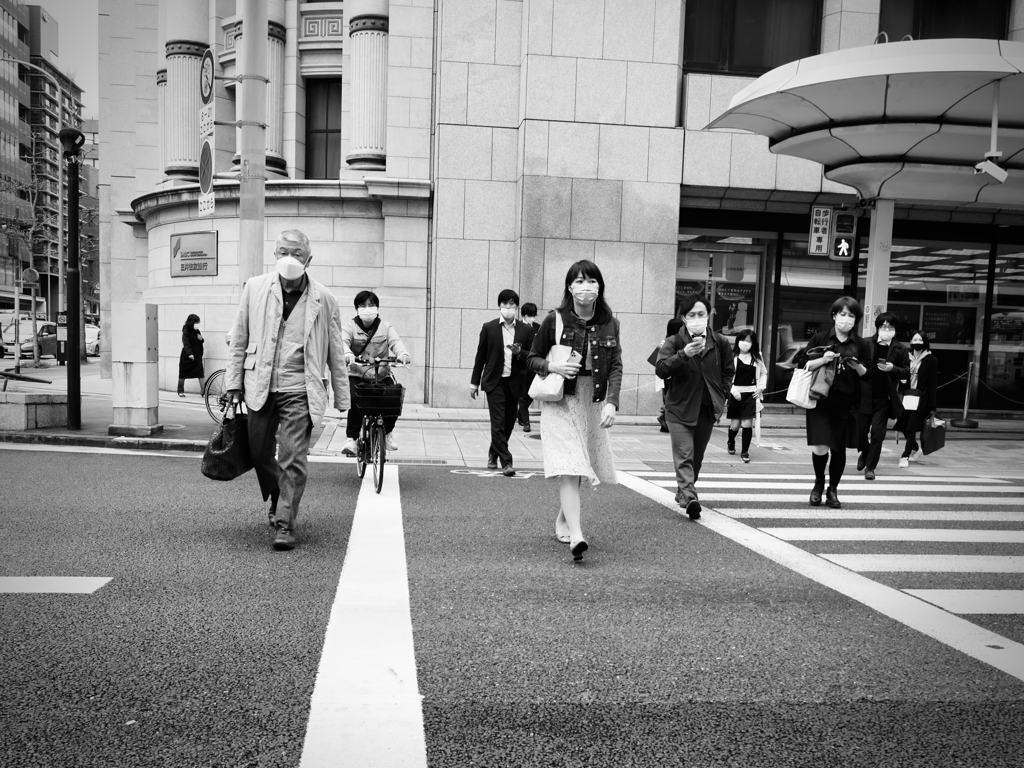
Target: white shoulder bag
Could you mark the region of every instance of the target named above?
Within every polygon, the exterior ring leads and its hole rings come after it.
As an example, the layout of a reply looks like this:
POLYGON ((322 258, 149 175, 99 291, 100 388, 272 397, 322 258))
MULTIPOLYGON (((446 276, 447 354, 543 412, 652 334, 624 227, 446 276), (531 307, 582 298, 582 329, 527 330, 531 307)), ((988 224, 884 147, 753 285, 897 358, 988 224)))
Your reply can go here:
MULTIPOLYGON (((550 373, 546 376, 536 375, 531 384, 528 394, 533 400, 541 402, 555 402, 563 399, 564 377, 556 373, 550 373)), ((550 348, 546 359, 549 364, 554 363, 558 364, 565 363, 568 359, 572 348, 560 344, 563 329, 563 325, 560 313, 556 309, 555 314, 555 343, 550 348)))

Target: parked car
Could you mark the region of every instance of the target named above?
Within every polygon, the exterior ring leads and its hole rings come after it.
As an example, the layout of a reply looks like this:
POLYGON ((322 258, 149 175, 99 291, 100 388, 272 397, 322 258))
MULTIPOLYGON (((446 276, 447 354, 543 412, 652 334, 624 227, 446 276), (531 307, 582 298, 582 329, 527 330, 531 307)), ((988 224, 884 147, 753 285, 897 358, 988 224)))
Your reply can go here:
POLYGON ((795 365, 795 359, 800 350, 807 346, 807 341, 789 343, 783 350, 775 364, 775 372, 776 376, 775 385, 777 389, 787 389, 790 383, 795 365))
POLYGON ((99 326, 85 325, 86 354, 89 356, 98 356, 100 353, 99 348, 100 330, 99 326))
MULTIPOLYGON (((38 343, 41 357, 57 355, 57 331, 56 324, 49 322, 37 322, 38 340, 33 334, 32 320, 20 320, 20 351, 21 357, 33 357, 33 346, 38 343)), ((15 344, 15 329, 13 321, 3 329, 2 335, 4 342, 10 349, 13 357, 15 344)))

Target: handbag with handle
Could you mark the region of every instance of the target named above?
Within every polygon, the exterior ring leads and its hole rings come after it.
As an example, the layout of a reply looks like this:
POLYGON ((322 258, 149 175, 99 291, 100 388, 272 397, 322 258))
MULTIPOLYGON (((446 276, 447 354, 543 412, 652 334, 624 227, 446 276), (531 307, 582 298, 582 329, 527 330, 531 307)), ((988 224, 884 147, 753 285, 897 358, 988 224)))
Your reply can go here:
MULTIPOLYGON (((564 391, 564 377, 556 373, 549 373, 545 376, 536 375, 530 386, 528 394, 533 400, 543 402, 556 402, 562 399, 564 391)), ((572 348, 558 343, 561 338, 563 326, 560 313, 555 310, 555 337, 556 343, 550 347, 547 357, 548 364, 554 363, 558 364, 565 363, 568 359, 572 348)))
POLYGON ((921 438, 921 448, 924 455, 928 455, 944 447, 946 434, 945 422, 932 413, 925 421, 923 426, 921 438))
POLYGON ((833 361, 812 371, 812 378, 809 390, 809 397, 813 400, 819 400, 827 397, 835 377, 836 369, 836 363, 833 361))
POLYGON ((236 415, 236 405, 232 404, 225 415, 224 419, 211 438, 205 450, 201 465, 201 473, 212 480, 230 481, 246 473, 254 466, 251 456, 248 438, 248 419, 240 403, 236 415))
POLYGON ((916 411, 920 404, 921 393, 919 389, 908 388, 903 392, 902 399, 902 405, 905 411, 916 411))
POLYGON ((786 397, 787 401, 801 408, 810 409, 814 408, 818 401, 810 396, 810 388, 814 373, 805 369, 799 368, 795 368, 788 389, 786 397))

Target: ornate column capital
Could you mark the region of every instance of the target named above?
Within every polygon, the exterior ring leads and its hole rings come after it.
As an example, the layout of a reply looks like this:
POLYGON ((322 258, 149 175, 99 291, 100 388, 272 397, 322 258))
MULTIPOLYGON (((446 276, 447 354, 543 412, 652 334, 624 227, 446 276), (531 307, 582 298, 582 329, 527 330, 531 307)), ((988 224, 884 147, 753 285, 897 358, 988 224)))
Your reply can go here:
POLYGON ((209 46, 205 43, 195 41, 181 40, 170 40, 166 42, 165 50, 167 56, 192 56, 200 59, 209 46))

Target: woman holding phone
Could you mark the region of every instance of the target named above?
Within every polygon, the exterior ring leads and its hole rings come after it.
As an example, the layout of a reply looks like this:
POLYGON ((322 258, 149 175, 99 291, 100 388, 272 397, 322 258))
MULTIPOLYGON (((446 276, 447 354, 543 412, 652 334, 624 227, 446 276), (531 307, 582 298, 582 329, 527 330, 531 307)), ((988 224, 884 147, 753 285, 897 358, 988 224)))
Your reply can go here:
POLYGON ((709 328, 710 306, 707 300, 699 294, 690 294, 683 299, 679 311, 684 323, 678 334, 666 339, 658 353, 656 372, 660 378, 672 381, 665 397, 666 419, 669 429, 677 481, 676 501, 691 520, 699 520, 702 510, 695 485, 698 479, 704 455, 714 426, 722 417, 735 374, 734 356, 729 340, 709 328))
POLYGON ((826 398, 817 400, 814 408, 806 410, 807 445, 811 446, 815 480, 808 503, 813 506, 821 506, 822 492, 826 493, 826 505, 831 508, 841 508, 837 490, 846 465, 846 451, 851 439, 856 440, 856 418, 861 396, 861 379, 868 375, 868 369, 864 363, 872 358, 871 345, 857 334, 856 329, 864 314, 856 298, 845 296, 834 301, 830 311, 833 327, 815 334, 795 358, 795 366, 811 371, 833 363, 836 367, 835 376, 826 398), (828 471, 828 486, 826 491, 825 483, 826 467, 828 471))
POLYGON ((559 374, 565 378, 563 397, 558 401, 541 403, 541 428, 545 477, 560 477, 560 510, 555 521, 555 534, 558 540, 568 544, 574 561, 579 561, 589 546, 582 532, 580 490, 584 477, 593 485, 617 483, 608 430, 614 424, 618 407, 623 367, 618 323, 605 299, 605 283, 597 265, 586 259, 571 265, 567 273, 561 305, 544 319, 535 335, 527 366, 538 375, 559 374), (546 359, 551 346, 557 344, 572 348, 567 363, 553 363, 546 359), (561 325, 560 339, 555 340, 555 330, 561 325))

